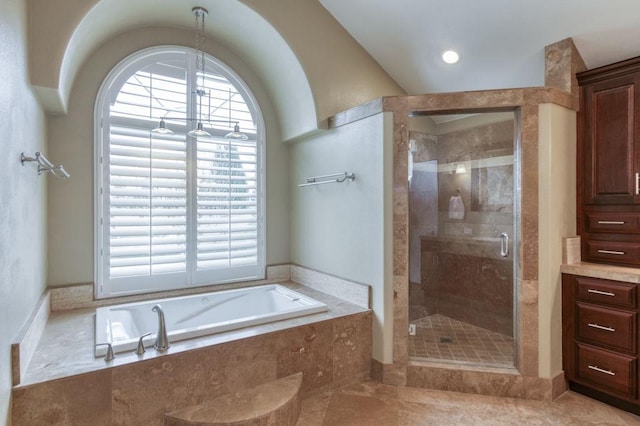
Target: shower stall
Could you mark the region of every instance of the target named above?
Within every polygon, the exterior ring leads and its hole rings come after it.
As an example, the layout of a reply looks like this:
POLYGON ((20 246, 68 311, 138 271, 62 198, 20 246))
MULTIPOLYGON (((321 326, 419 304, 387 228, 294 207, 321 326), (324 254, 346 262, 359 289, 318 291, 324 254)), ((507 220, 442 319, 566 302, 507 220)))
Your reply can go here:
POLYGON ((513 367, 516 340, 514 322, 516 248, 518 199, 516 195, 518 186, 518 127, 515 112, 509 111, 436 115, 415 115, 410 118, 409 175, 409 355, 411 360, 469 364, 485 367, 513 367))

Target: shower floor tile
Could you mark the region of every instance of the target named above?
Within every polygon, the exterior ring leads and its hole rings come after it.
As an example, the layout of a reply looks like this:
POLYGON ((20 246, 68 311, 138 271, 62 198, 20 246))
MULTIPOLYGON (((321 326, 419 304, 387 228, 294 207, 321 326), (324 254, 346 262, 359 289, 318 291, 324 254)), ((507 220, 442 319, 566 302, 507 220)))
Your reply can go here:
POLYGON ((484 366, 503 367, 512 367, 514 356, 514 338, 494 332, 438 314, 421 318, 411 323, 416 325, 416 336, 409 336, 409 357, 427 359, 431 361, 457 362, 470 363, 484 366))

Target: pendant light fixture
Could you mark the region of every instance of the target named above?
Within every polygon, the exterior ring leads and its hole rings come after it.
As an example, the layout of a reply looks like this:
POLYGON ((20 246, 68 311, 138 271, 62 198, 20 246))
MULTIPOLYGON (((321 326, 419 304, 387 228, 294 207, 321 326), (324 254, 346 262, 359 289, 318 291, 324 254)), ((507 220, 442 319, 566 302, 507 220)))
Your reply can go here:
POLYGON ((178 118, 165 115, 161 117, 158 126, 150 131, 157 134, 173 134, 174 132, 166 127, 165 119, 176 120, 183 120, 189 122, 195 122, 195 128, 191 129, 187 134, 191 137, 195 138, 202 137, 211 137, 211 135, 204 127, 204 123, 227 123, 229 126, 234 125, 233 130, 224 136, 227 139, 244 140, 248 140, 248 136, 240 131, 239 122, 232 120, 231 113, 231 89, 229 89, 228 107, 229 115, 229 120, 213 120, 209 119, 211 106, 211 95, 205 88, 205 56, 204 52, 205 34, 205 19, 209 13, 205 8, 197 6, 192 9, 195 19, 195 50, 196 88, 193 93, 197 96, 197 108, 196 117, 178 118), (203 97, 207 96, 207 105, 208 111, 207 115, 203 118, 202 109, 203 97))
MULTIPOLYGON (((225 138, 229 139, 240 140, 248 140, 248 136, 245 134, 240 132, 239 123, 235 121, 234 130, 226 134, 225 138)), ((229 122, 231 123, 232 98, 231 89, 229 89, 228 94, 228 102, 229 122)))

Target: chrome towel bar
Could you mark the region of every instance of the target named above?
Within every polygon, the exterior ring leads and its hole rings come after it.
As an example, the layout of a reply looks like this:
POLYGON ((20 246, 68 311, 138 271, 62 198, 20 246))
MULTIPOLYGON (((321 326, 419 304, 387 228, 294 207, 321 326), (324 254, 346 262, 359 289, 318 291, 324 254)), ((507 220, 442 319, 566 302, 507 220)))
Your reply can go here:
POLYGON ((49 172, 55 176, 59 178, 69 178, 70 176, 68 172, 64 169, 65 168, 61 165, 54 166, 42 153, 38 152, 35 153, 35 157, 30 157, 26 156, 23 151, 21 154, 21 163, 24 167, 24 162, 31 162, 36 161, 38 164, 38 168, 37 170, 39 175, 49 172))
POLYGON ((325 184, 332 183, 341 183, 346 181, 350 182, 355 180, 355 173, 342 172, 344 173, 337 173, 319 176, 311 177, 306 177, 306 182, 298 185, 300 187, 325 184))

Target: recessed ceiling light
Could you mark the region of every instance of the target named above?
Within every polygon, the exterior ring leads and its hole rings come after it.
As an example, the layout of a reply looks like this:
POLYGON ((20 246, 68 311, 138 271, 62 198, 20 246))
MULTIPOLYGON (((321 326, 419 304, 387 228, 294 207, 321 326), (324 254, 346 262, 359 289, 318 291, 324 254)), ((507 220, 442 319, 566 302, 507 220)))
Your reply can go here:
POLYGON ((442 55, 442 60, 448 64, 453 64, 459 61, 459 54, 455 51, 451 50, 446 50, 442 55))

